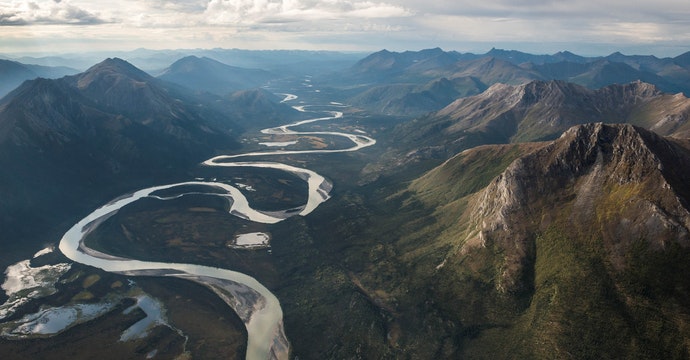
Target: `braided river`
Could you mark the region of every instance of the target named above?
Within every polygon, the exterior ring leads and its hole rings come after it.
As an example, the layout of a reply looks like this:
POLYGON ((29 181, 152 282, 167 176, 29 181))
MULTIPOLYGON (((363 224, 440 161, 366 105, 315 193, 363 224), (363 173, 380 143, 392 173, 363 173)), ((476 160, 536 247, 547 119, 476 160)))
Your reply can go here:
MULTIPOLYGON (((220 197, 227 201, 230 214, 254 222, 270 224, 279 222, 293 216, 305 216, 313 211, 322 203, 328 200, 332 185, 326 178, 311 170, 276 162, 258 161, 234 161, 239 158, 266 156, 346 152, 354 151, 376 144, 375 140, 365 135, 336 132, 302 132, 292 129, 299 126, 322 121, 332 121, 343 117, 343 112, 333 110, 313 111, 323 116, 262 130, 265 135, 318 136, 336 136, 346 138, 353 143, 351 147, 337 149, 275 150, 216 156, 203 162, 202 166, 219 167, 272 168, 292 173, 308 184, 308 197, 305 204, 299 207, 276 211, 262 211, 252 208, 246 198, 237 187, 222 182, 208 181, 193 181, 155 186, 124 195, 98 208, 70 228, 62 237, 59 246, 60 251, 73 261, 98 268, 108 272, 129 276, 149 276, 174 277, 196 282, 209 288, 234 310, 246 326, 248 337, 246 359, 288 359, 290 346, 283 327, 283 315, 279 300, 264 286, 254 278, 242 273, 226 269, 195 264, 143 261, 110 255, 90 248, 84 243, 87 236, 106 220, 114 215, 122 208, 141 199, 152 198, 165 201, 189 195, 201 194, 220 197), (178 188, 179 193, 170 194, 178 188)), ((284 102, 294 101, 298 96, 286 93, 284 102)), ((293 107, 301 112, 309 112, 306 105, 293 107)), ((330 102, 329 107, 336 108, 344 105, 330 102)))

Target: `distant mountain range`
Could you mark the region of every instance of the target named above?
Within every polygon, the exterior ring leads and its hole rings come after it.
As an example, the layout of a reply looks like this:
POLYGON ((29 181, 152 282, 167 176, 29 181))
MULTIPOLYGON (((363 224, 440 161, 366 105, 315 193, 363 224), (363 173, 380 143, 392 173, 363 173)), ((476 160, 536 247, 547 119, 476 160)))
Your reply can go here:
POLYGON ((0 59, 0 98, 1 98, 20 85, 23 81, 34 79, 38 77, 49 78, 57 78, 68 75, 76 74, 78 70, 66 67, 57 67, 34 65, 24 64, 14 61, 0 59))
POLYGON ((274 73, 291 76, 305 74, 315 75, 349 67, 368 53, 360 52, 317 51, 301 50, 252 50, 215 48, 213 49, 187 49, 165 50, 138 49, 130 51, 92 51, 77 53, 70 53, 44 57, 26 56, 3 57, 19 62, 49 66, 69 66, 82 71, 105 58, 110 57, 122 58, 155 76, 176 61, 184 57, 193 56, 202 58, 207 57, 231 66, 246 68, 262 69, 274 73))
POLYGON ((484 144, 499 144, 549 140, 555 139, 572 126, 593 122, 633 124, 656 132, 662 135, 683 138, 690 136, 690 100, 682 94, 665 94, 653 85, 641 82, 606 86, 595 91, 576 84, 554 80, 550 81, 535 81, 521 85, 495 84, 481 94, 457 99, 443 109, 399 123, 392 132, 391 143, 396 145, 385 153, 370 170, 375 173, 380 166, 396 169, 405 163, 449 158, 460 151, 484 144))
POLYGON ((661 91, 673 93, 680 92, 690 93, 690 66, 687 59, 690 55, 684 54, 674 58, 657 58, 653 56, 628 56, 617 53, 604 57, 581 57, 568 52, 562 52, 552 55, 533 55, 516 51, 492 50, 482 55, 447 52, 437 48, 414 52, 410 51, 399 53, 384 50, 370 55, 340 73, 332 79, 323 79, 324 83, 337 87, 338 83, 359 89, 359 93, 349 99, 353 104, 375 111, 384 111, 389 114, 398 115, 414 113, 419 114, 437 110, 448 104, 441 101, 427 101, 429 97, 436 99, 447 99, 455 94, 463 96, 477 94, 497 83, 517 85, 536 80, 562 80, 595 89, 614 84, 623 84, 639 80, 657 86, 661 91), (415 90, 426 85, 441 79, 448 80, 455 85, 426 92, 415 90), (416 89, 401 95, 399 89, 402 87, 416 89), (402 104, 416 103, 420 104, 413 108, 402 104))

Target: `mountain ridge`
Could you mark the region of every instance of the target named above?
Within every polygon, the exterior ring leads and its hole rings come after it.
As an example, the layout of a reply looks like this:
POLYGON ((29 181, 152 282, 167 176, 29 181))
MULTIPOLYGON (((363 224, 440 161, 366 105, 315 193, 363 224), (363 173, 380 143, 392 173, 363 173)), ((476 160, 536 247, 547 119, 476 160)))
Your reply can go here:
POLYGON ((277 76, 267 71, 256 69, 247 69, 228 65, 207 57, 199 57, 191 55, 181 58, 172 64, 156 77, 158 78, 184 86, 196 91, 203 92, 210 92, 220 96, 223 96, 235 91, 257 88, 276 77, 277 76))
MULTIPOLYGON (((685 247, 689 246, 690 213, 688 209, 689 199, 678 197, 677 192, 688 193, 678 185, 690 183, 690 174, 673 172, 672 168, 690 164, 689 152, 651 132, 628 125, 607 125, 598 123, 582 125, 569 129, 557 140, 543 148, 516 160, 480 194, 469 217, 471 224, 477 224, 478 230, 471 230, 460 251, 465 255, 477 247, 486 247, 488 241, 501 242, 505 247, 516 246, 513 250, 529 248, 529 235, 524 234, 526 225, 535 223, 510 219, 545 210, 543 204, 531 209, 529 202, 540 197, 539 193, 557 197, 558 191, 567 188, 572 178, 584 178, 576 183, 573 216, 598 213, 593 204, 594 199, 607 196, 601 191, 609 186, 625 187, 629 184, 640 184, 655 189, 636 190, 651 200, 640 200, 646 204, 627 203, 622 212, 637 207, 653 206, 642 215, 635 215, 630 222, 616 226, 616 238, 633 240, 636 234, 646 234, 652 247, 662 249, 667 238, 676 234, 678 243, 685 247), (664 163, 656 153, 670 151, 679 155, 671 163, 664 163), (665 206, 661 208, 645 201, 663 202, 665 206), (670 227, 672 231, 664 235, 664 229, 670 227), (611 163, 612 170, 604 169, 611 163)), ((517 257, 506 257, 507 267, 496 287, 502 291, 512 291, 519 287, 520 270, 511 270, 522 263, 528 254, 505 251, 517 257)), ((624 254, 613 254, 611 262, 618 268, 624 267, 624 254)), ((583 220, 578 223, 597 223, 594 219, 583 220)), ((548 226, 543 219, 539 226, 548 226)))
POLYGON ((38 79, 26 81, 0 101, 0 166, 3 170, 0 176, 0 209, 2 228, 7 230, 1 240, 8 249, 27 245, 52 234, 67 219, 55 215, 55 211, 76 214, 120 194, 158 179, 176 179, 185 175, 192 167, 221 150, 236 149, 240 144, 231 132, 214 127, 211 121, 221 118, 231 121, 227 116, 193 102, 192 98, 152 77, 123 60, 107 59, 81 74, 57 79, 38 79), (46 186, 46 179, 50 179, 51 186, 46 186))
MULTIPOLYGON (((534 55, 512 50, 493 49, 484 54, 463 54, 452 51, 447 52, 436 48, 412 52, 408 51, 399 53, 383 50, 369 55, 334 77, 343 84, 360 89, 360 95, 353 97, 359 106, 372 110, 385 109, 395 115, 405 115, 407 110, 402 107, 395 111, 387 104, 405 101, 424 101, 424 95, 419 94, 419 99, 414 99, 414 95, 408 95, 406 99, 396 91, 395 87, 425 84, 443 78, 453 81, 457 78, 472 78, 480 83, 479 88, 485 89, 497 83, 519 85, 537 80, 547 81, 560 80, 576 83, 591 89, 597 89, 611 85, 640 81, 654 84, 663 91, 672 93, 681 92, 690 93, 690 68, 685 64, 683 54, 675 58, 659 58, 652 56, 624 55, 617 52, 605 57, 582 57, 569 52, 561 52, 551 55, 534 55), (379 98, 365 96, 366 92, 373 90, 388 94, 379 98), (384 92, 383 87, 392 87, 384 92), (369 100, 362 103, 362 98, 369 100)), ((429 104, 428 111, 436 111, 448 104, 435 104, 435 108, 429 104)), ((472 86, 457 91, 462 94, 471 95, 472 86)), ((332 80, 323 79, 323 83, 338 87, 332 80)))
POLYGON ((6 95, 21 84, 22 82, 40 77, 47 78, 58 78, 66 75, 70 75, 78 72, 77 70, 65 67, 56 67, 25 64, 16 61, 0 59, 0 99, 6 95))
MULTIPOLYGON (((478 95, 458 99, 439 111, 415 120, 423 126, 416 128, 414 138, 430 143, 439 142, 439 136, 445 138, 446 144, 462 138, 480 137, 491 143, 501 143, 544 140, 554 138, 573 125, 594 121, 631 123, 657 130, 663 135, 682 135, 687 133, 687 117, 690 110, 690 101, 681 94, 671 95, 664 94, 651 84, 636 82, 623 85, 612 85, 596 90, 590 90, 578 85, 561 81, 536 81, 523 85, 511 85, 497 84, 478 95), (675 121, 675 125, 663 125, 675 121)), ((404 125, 397 130, 402 137, 413 136, 407 134, 404 125)))
POLYGON ((399 193, 395 198, 402 197, 401 213, 410 213, 416 226, 393 240, 398 263, 413 281, 387 285, 408 294, 429 291, 423 299, 432 298, 443 319, 453 319, 462 340, 455 355, 461 357, 481 357, 600 356, 643 358, 659 356, 681 358, 688 353, 686 322, 660 319, 685 319, 690 313, 690 304, 686 301, 690 286, 682 271, 690 262, 690 194, 686 188, 690 180, 690 149, 686 141, 661 136, 633 125, 589 123, 570 128, 560 138, 547 142, 481 146, 464 151, 415 180, 408 186, 408 193, 399 193), (666 324, 663 331, 655 327, 659 320, 666 324), (428 210, 420 212, 417 200, 428 210))

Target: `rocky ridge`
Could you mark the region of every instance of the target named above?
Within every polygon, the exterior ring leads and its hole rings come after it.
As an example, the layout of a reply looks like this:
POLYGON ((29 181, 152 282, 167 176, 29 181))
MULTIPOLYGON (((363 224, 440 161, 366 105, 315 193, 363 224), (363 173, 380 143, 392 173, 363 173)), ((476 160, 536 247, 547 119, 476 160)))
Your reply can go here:
POLYGON ((673 242, 685 247, 690 246, 690 199, 685 189, 690 180, 690 155, 690 151, 669 139, 665 139, 651 132, 629 125, 608 125, 598 123, 578 126, 567 131, 557 140, 513 162, 469 203, 467 218, 470 225, 460 250, 461 256, 468 256, 477 247, 495 247, 505 254, 504 265, 496 286, 501 291, 516 291, 524 288, 522 277, 534 256, 531 252, 534 237, 553 223, 562 222, 578 235, 594 230, 593 237, 600 237, 606 247, 611 264, 618 270, 626 268, 625 252, 635 240, 642 238, 654 249, 663 250, 673 242))
POLYGON ((480 146, 461 152, 412 182, 407 192, 392 198, 402 202, 399 216, 407 217, 406 232, 393 242, 399 264, 409 280, 390 287, 402 289, 395 295, 404 298, 424 292, 416 306, 432 304, 442 318, 453 322, 460 343, 454 356, 462 358, 617 358, 684 358, 690 351, 688 347, 690 315, 690 283, 684 273, 690 264, 690 147, 687 139, 668 138, 630 124, 589 123, 572 127, 554 141, 480 146))
POLYGON ((655 86, 641 82, 609 86, 596 90, 590 90, 578 85, 561 81, 535 81, 524 85, 513 85, 497 84, 478 95, 458 99, 440 111, 401 124, 394 129, 394 139, 404 150, 407 155, 391 154, 397 163, 413 162, 431 158, 446 159, 459 152, 482 144, 498 144, 553 140, 573 126, 590 122, 615 123, 626 123, 652 130, 661 135, 683 138, 690 134, 690 100, 682 94, 666 94, 659 91, 655 86))

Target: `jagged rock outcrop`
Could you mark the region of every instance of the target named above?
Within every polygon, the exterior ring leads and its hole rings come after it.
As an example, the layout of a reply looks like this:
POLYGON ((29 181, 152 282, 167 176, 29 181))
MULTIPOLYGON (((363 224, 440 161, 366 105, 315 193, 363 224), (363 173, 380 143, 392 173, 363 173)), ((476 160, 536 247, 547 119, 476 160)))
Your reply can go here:
POLYGON ((666 137, 629 124, 589 123, 572 127, 554 141, 481 146, 463 151, 411 183, 408 188, 412 195, 406 202, 417 226, 397 243, 405 269, 420 285, 409 292, 427 291, 445 318, 452 319, 463 341, 458 357, 485 358, 646 358, 685 358, 690 353, 688 323, 690 316, 690 282, 685 274, 690 265, 690 140, 666 137))
MULTIPOLYGON (((682 94, 666 94, 659 91, 655 86, 641 82, 609 86, 596 90, 591 90, 576 84, 560 81, 536 81, 523 85, 495 84, 479 95, 458 99, 439 111, 399 125, 393 132, 396 142, 406 149, 405 153, 412 153, 419 149, 434 147, 442 149, 433 153, 443 159, 469 148, 485 144, 501 144, 553 140, 572 126, 591 122, 614 123, 626 123, 652 130, 660 135, 684 138, 690 134, 690 100, 682 94)), ((394 158, 402 162, 405 158, 399 154, 394 158)), ((423 156, 406 161, 424 160, 423 156)))
POLYGON ((690 245, 690 200, 687 189, 690 185, 690 151, 674 142, 646 130, 629 125, 609 125, 594 123, 571 128, 558 139, 539 149, 514 161, 470 202, 466 218, 470 225, 460 250, 461 255, 470 258, 474 248, 491 247, 503 255, 501 271, 495 286, 501 291, 518 291, 524 287, 525 267, 532 266, 535 237, 549 226, 556 224, 572 237, 587 236, 602 241, 607 251, 608 259, 615 269, 623 269, 626 265, 625 254, 633 242, 643 238, 653 249, 664 250, 671 242, 686 247, 690 245))
POLYGON ((595 90, 591 90, 575 84, 561 81, 535 81, 524 85, 514 86, 499 84, 493 86, 483 93, 473 97, 459 99, 437 113, 434 118, 452 120, 445 132, 451 134, 466 132, 483 132, 494 137, 500 137, 504 142, 546 139, 556 136, 569 127, 591 121, 613 123, 626 122, 633 109, 641 103, 662 96, 661 92, 652 85, 640 82, 635 82, 623 85, 614 85, 595 90))

